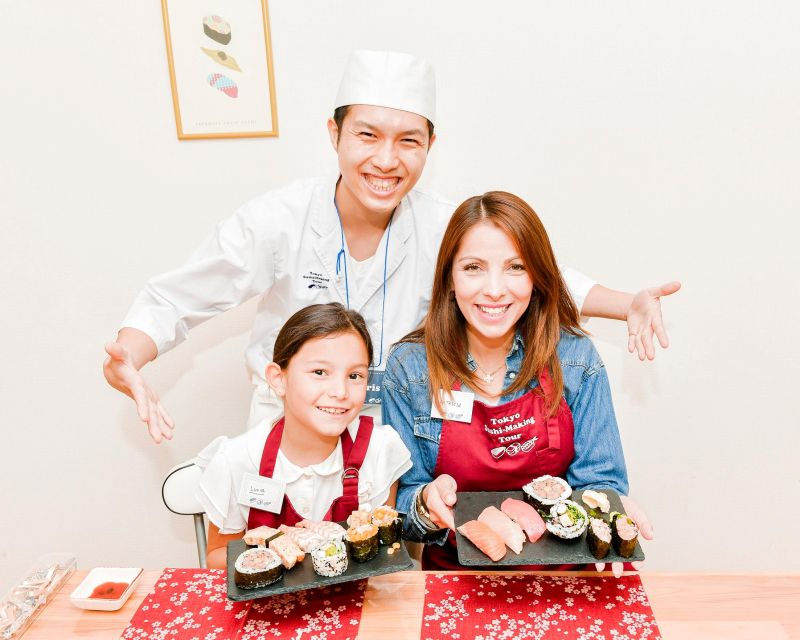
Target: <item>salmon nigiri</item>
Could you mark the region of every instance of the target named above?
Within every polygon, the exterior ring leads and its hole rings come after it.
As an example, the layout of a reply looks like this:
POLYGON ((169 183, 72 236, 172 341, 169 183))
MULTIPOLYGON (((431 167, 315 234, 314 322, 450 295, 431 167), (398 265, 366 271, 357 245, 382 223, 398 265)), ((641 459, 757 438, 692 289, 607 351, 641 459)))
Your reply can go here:
POLYGON ((535 542, 543 535, 546 530, 545 523, 537 511, 529 504, 520 500, 508 498, 501 505, 501 511, 519 525, 520 525, 527 535, 530 542, 535 542))
POLYGON ((458 527, 458 531, 467 538, 477 547, 493 561, 497 562, 505 556, 506 552, 506 546, 502 538, 488 526, 477 520, 471 520, 458 527))
POLYGON ((525 541, 525 535, 520 525, 515 522, 500 510, 493 506, 489 506, 482 511, 477 520, 487 525, 501 537, 506 545, 518 555, 521 551, 525 541))

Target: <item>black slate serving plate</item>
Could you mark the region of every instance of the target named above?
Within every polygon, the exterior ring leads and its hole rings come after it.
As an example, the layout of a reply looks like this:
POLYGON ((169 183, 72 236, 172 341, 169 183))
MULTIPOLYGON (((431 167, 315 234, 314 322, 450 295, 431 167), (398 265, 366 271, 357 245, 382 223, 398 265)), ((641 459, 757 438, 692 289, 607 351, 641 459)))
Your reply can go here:
POLYGON ((390 547, 380 545, 378 555, 373 559, 364 563, 354 562, 351 557, 348 562, 348 568, 341 576, 329 577, 320 576, 314 572, 311 558, 309 552, 302 563, 295 565, 290 571, 284 571, 283 578, 275 583, 259 589, 241 589, 234 583, 234 560, 248 547, 243 540, 228 542, 227 549, 227 598, 234 601, 243 601, 348 582, 410 569, 413 564, 402 540, 399 548, 391 556, 386 552, 390 547))
MULTIPOLYGON (((585 532, 575 540, 568 541, 558 538, 548 531, 535 543, 530 543, 527 538, 520 554, 516 554, 508 548, 504 558, 497 562, 493 562, 462 534, 456 531, 458 559, 459 563, 466 566, 552 565, 573 564, 592 564, 599 561, 594 558, 589 549, 585 532)), ((484 508, 493 505, 499 509, 502 502, 507 498, 524 499, 522 490, 507 492, 458 492, 454 516, 456 528, 468 521, 477 519, 484 508)), ((623 558, 616 553, 613 546, 602 562, 620 562, 643 561, 645 556, 638 542, 632 558, 623 558)), ((619 496, 615 491, 607 489, 599 490, 608 496, 612 511, 624 512, 619 496)), ((582 491, 573 491, 571 499, 586 508, 581 499, 582 491)), ((607 514, 601 514, 607 518, 607 514)))

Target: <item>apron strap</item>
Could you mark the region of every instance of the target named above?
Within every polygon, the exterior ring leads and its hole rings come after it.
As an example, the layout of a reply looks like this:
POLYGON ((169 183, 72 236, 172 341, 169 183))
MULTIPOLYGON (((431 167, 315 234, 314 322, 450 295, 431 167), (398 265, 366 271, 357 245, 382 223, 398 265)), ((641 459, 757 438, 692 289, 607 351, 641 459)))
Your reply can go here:
POLYGON ((283 432, 285 419, 282 417, 274 426, 268 435, 262 454, 259 469, 259 476, 272 478, 280 445, 283 432))
POLYGON ((359 505, 358 490, 360 468, 365 459, 374 426, 372 417, 360 416, 358 432, 354 443, 345 429, 341 437, 342 442, 343 468, 342 480, 343 490, 342 496, 335 501, 330 510, 331 515, 337 520, 344 519, 353 511, 357 510, 359 505))
MULTIPOLYGON (((548 436, 548 446, 552 449, 561 449, 558 415, 559 411, 557 409, 555 413, 547 418, 546 424, 548 436)), ((549 400, 553 397, 554 391, 551 377, 548 369, 544 368, 539 375, 539 382, 544 395, 544 410, 546 411, 549 400)))

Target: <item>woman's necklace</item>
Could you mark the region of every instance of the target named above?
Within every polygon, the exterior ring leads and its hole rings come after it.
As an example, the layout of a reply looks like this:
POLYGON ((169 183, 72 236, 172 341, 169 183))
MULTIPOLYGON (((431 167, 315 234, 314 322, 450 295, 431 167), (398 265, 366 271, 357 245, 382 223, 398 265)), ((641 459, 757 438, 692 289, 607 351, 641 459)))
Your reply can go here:
POLYGON ((504 360, 501 365, 491 372, 487 372, 477 361, 473 355, 473 361, 474 359, 477 368, 483 375, 479 374, 478 377, 482 379, 485 383, 490 384, 493 382, 495 374, 497 374, 506 364, 504 360))

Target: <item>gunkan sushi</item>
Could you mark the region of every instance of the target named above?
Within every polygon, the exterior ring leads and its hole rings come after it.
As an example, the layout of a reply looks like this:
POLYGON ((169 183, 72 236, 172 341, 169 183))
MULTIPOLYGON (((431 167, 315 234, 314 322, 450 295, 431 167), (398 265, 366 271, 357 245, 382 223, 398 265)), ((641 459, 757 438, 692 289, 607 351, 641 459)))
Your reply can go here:
POLYGON ((348 557, 344 542, 340 540, 331 540, 322 543, 313 549, 311 553, 312 563, 314 571, 319 575, 327 577, 334 577, 342 574, 347 570, 348 564, 348 557))
POLYGON ((365 562, 374 558, 378 553, 379 546, 378 537, 378 527, 370 523, 352 527, 346 531, 345 539, 352 559, 357 562, 365 562))
POLYGON ((563 478, 545 475, 534 479, 522 487, 526 500, 531 503, 534 507, 547 511, 558 501, 568 499, 572 493, 572 489, 568 483, 563 478))
POLYGON ((244 589, 257 589, 274 583, 282 578, 284 569, 281 560, 275 552, 269 549, 258 547, 260 548, 247 549, 238 556, 234 564, 234 581, 237 587, 244 589))
POLYGON ((629 516, 615 512, 611 514, 611 521, 612 539, 614 547, 617 553, 624 558, 628 558, 632 556, 636 547, 638 536, 638 528, 636 524, 629 516))
POLYGON ((587 530, 587 541, 590 551, 595 558, 600 560, 606 557, 610 550, 612 537, 611 528, 608 523, 599 518, 590 518, 587 530))
POLYGON ((384 505, 373 510, 371 518, 372 524, 378 527, 379 542, 383 545, 391 545, 400 540, 402 528, 402 523, 396 510, 388 506, 384 505))

